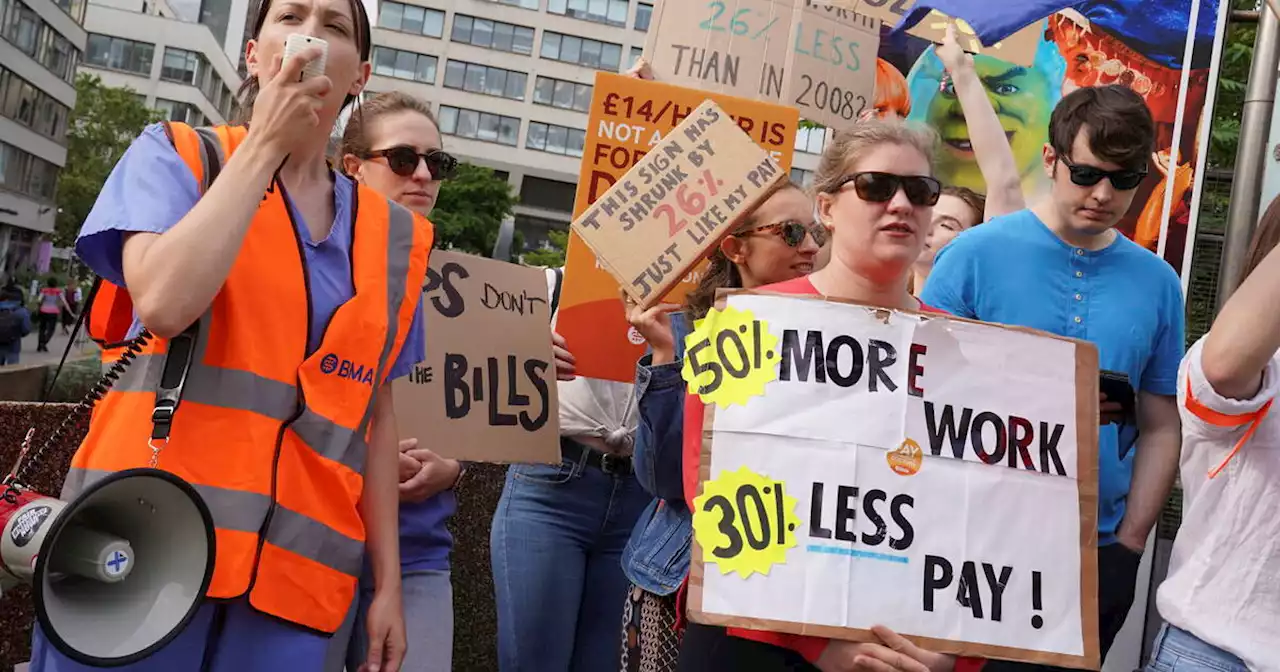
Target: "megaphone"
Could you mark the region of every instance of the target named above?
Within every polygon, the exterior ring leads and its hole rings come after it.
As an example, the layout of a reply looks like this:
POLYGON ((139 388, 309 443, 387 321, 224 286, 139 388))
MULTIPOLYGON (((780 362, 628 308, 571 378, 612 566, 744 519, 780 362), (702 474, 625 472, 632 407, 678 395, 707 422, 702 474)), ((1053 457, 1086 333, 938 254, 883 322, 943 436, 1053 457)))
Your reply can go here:
POLYGON ((203 500, 191 485, 171 473, 155 469, 133 469, 110 474, 87 487, 71 504, 28 491, 11 492, 0 504, 0 593, 20 583, 31 583, 38 622, 45 638, 60 652, 79 663, 102 668, 134 663, 154 653, 178 636, 198 611, 214 572, 215 540, 212 517, 203 500))

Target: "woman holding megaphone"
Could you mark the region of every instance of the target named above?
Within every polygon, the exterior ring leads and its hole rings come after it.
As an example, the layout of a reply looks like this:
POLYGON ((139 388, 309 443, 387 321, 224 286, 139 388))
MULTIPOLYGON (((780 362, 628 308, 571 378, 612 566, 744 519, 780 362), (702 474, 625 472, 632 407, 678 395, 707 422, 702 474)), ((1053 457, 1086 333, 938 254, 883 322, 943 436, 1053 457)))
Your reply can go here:
MULTIPOLYGON (((401 602, 397 520, 398 450, 390 383, 424 358, 418 303, 433 235, 429 222, 331 169, 325 158, 330 128, 370 76, 370 24, 360 0, 262 0, 245 53, 249 78, 242 89, 245 125, 195 130, 178 123, 149 126, 114 168, 77 240, 77 254, 116 290, 100 294, 99 300, 132 301, 139 356, 101 401, 67 478, 65 498, 113 472, 152 465, 194 485, 213 516, 217 558, 203 604, 174 638, 163 638, 151 655, 118 670, 238 672, 321 669, 331 638, 352 606, 367 545, 376 591, 367 612, 369 651, 363 671, 397 672, 406 648, 401 602)), ((33 672, 92 669, 53 645, 58 633, 35 632, 33 672)))

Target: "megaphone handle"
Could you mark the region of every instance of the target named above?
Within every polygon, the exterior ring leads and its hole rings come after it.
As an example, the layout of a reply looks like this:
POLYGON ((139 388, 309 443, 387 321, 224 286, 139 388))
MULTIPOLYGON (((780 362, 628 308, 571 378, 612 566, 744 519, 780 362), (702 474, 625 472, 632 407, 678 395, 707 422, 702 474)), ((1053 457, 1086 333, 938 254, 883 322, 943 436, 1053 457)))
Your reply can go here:
POLYGON ((17 480, 17 473, 25 458, 29 450, 35 431, 35 427, 30 427, 27 432, 20 447, 19 453, 11 469, 3 481, 4 491, 0 497, 11 503, 16 503, 16 498, 20 491, 20 485, 17 480))

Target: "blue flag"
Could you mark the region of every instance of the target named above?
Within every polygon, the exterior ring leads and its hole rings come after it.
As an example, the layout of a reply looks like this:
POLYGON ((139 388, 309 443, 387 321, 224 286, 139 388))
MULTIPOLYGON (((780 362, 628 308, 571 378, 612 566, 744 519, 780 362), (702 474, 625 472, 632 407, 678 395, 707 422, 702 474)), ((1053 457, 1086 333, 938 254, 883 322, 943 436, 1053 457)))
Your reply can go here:
POLYGON ((936 10, 949 16, 962 19, 971 26, 983 45, 989 46, 1012 35, 1023 28, 1066 8, 1087 4, 1087 0, 1018 0, 1014 2, 1003 3, 993 0, 920 0, 899 22, 893 32, 906 31, 913 27, 928 15, 931 10, 936 10))

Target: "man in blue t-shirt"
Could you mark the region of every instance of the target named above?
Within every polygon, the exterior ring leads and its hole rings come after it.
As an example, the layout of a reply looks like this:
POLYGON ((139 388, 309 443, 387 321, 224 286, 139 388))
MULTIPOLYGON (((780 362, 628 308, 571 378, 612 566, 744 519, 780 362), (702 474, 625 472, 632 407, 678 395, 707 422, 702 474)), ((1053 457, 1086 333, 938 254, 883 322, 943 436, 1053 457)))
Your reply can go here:
MULTIPOLYGON (((1097 344, 1101 369, 1127 375, 1136 393, 1136 417, 1102 425, 1099 436, 1099 629, 1104 659, 1132 605, 1138 565, 1146 540, 1170 491, 1177 471, 1181 438, 1176 398, 1177 371, 1184 349, 1184 311, 1179 279, 1167 263, 1119 234, 1114 228, 1128 210, 1146 173, 1155 140, 1154 122, 1142 98, 1123 86, 1081 88, 1064 97, 1051 115, 1049 141, 1043 151, 1043 165, 1052 182, 1051 193, 1032 208, 994 219, 961 235, 939 253, 920 299, 926 303, 966 318, 1033 328, 1097 344)), ((1008 664, 991 662, 987 669, 1009 669, 1008 664)))

